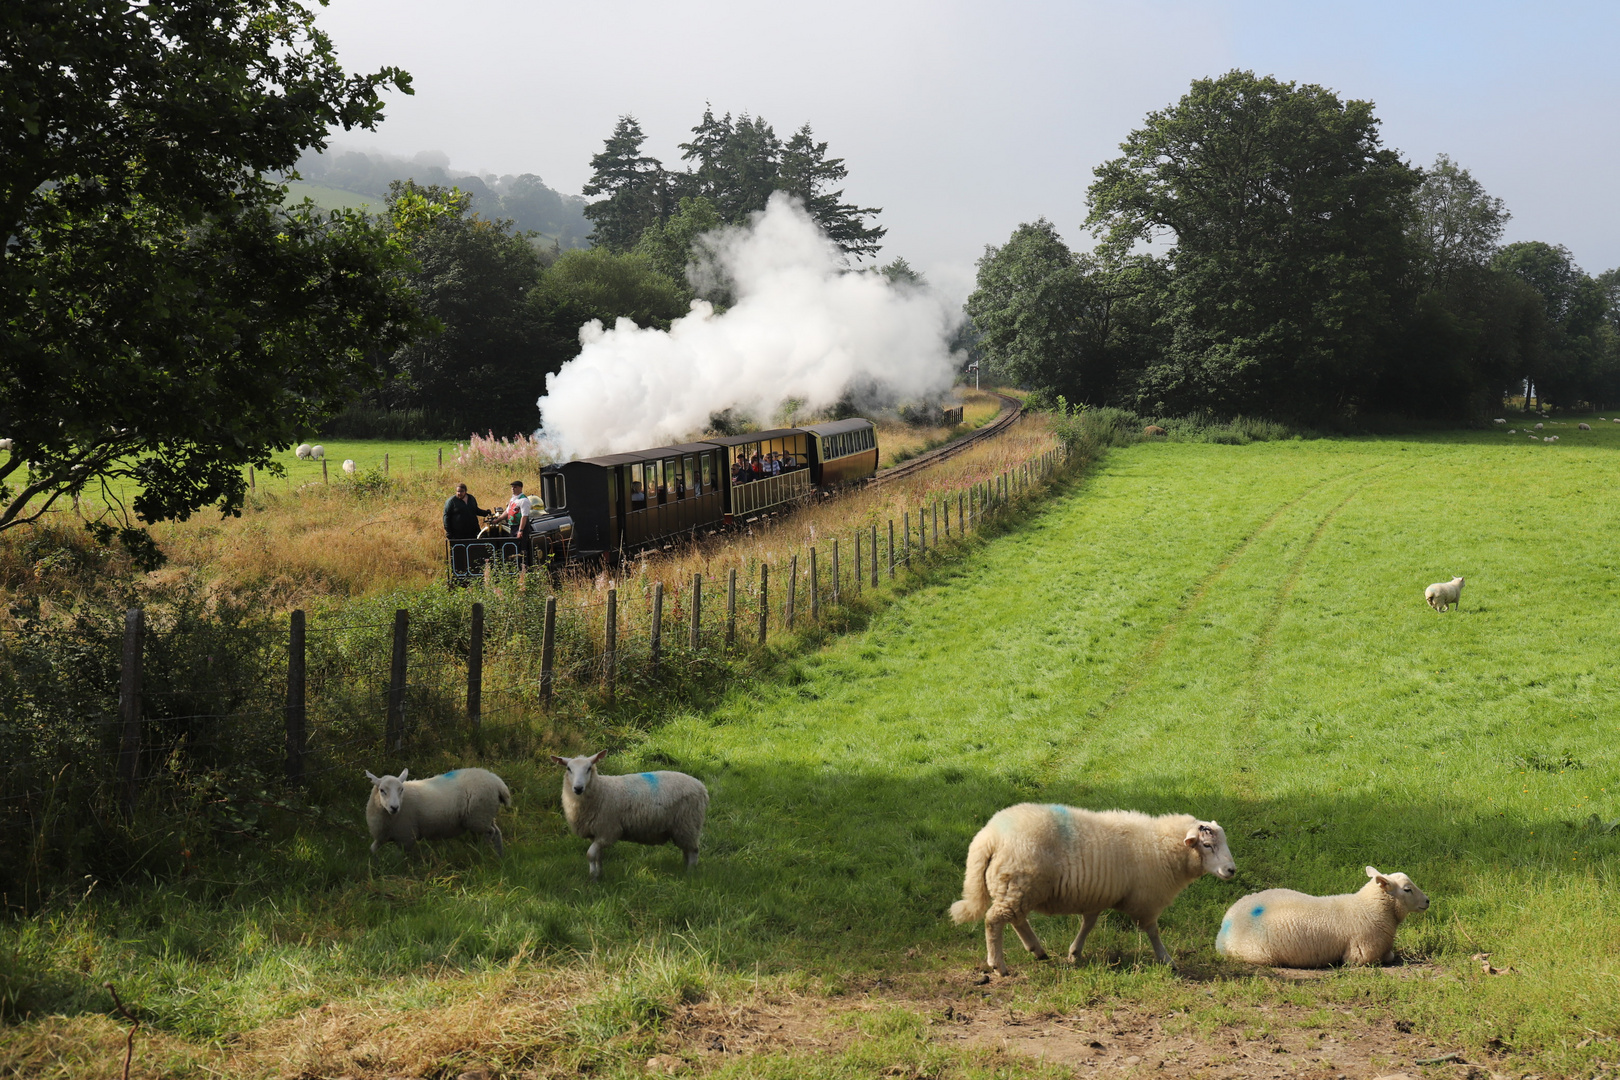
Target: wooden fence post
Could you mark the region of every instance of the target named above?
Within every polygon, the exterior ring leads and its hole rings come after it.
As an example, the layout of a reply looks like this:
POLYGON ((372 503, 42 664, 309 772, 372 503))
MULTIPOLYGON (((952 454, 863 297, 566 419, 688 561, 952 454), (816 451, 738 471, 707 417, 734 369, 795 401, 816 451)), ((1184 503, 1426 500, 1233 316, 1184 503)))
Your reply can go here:
POLYGON ((861 537, 858 529, 854 536, 855 543, 854 550, 854 565, 852 577, 852 582, 856 596, 860 596, 862 584, 861 537))
POLYGON ((840 575, 839 542, 837 538, 832 538, 831 591, 831 603, 836 607, 840 601, 840 575))
POLYGON ((554 687, 554 668, 555 622, 557 601, 555 596, 549 596, 546 601, 543 628, 540 688, 543 708, 549 709, 552 702, 554 687))
POLYGON ((937 550, 939 540, 940 516, 939 500, 935 500, 932 505, 932 542, 937 550))
POLYGON ((476 730, 481 727, 481 714, 484 620, 484 604, 476 601, 472 606, 471 615, 468 660, 467 714, 470 725, 476 730))
POLYGON ((909 568, 909 543, 910 539, 909 526, 909 511, 903 512, 902 545, 901 557, 902 563, 909 568))
POLYGON ((768 565, 762 563, 760 569, 759 613, 758 618, 759 623, 758 632, 759 644, 762 648, 766 644, 769 608, 768 593, 768 565))
POLYGON ((919 547, 921 556, 926 556, 928 546, 927 525, 928 511, 926 506, 919 508, 919 547))
POLYGON ((888 575, 891 580, 895 578, 896 568, 895 537, 894 522, 890 518, 888 524, 888 575))
POLYGON ((878 540, 875 522, 871 526, 870 541, 870 583, 872 588, 876 589, 879 583, 878 540))
POLYGON ((661 642, 663 599, 663 582, 655 582, 654 590, 651 635, 651 671, 656 675, 658 671, 661 657, 661 642))
POLYGON ((329 485, 328 462, 323 456, 322 461, 323 484, 324 483, 329 485))
POLYGON ((306 627, 304 610, 291 611, 288 647, 288 679, 285 718, 286 779, 289 784, 296 785, 302 784, 304 777, 304 759, 306 736, 306 627))
POLYGON ((616 684, 617 599, 616 588, 609 588, 607 596, 605 638, 604 671, 608 699, 611 703, 614 699, 616 684))
POLYGON ((385 452, 383 466, 383 470, 385 477, 389 475, 389 453, 385 452))
POLYGON ((786 628, 791 631, 794 625, 797 575, 797 557, 795 553, 790 559, 788 590, 786 599, 785 616, 786 628))
POLYGON ((944 528, 945 535, 948 539, 951 535, 950 528, 950 514, 949 516, 950 506, 948 495, 942 501, 943 506, 944 528))
POLYGON ((965 537, 967 533, 966 517, 967 501, 967 493, 959 490, 958 501, 958 530, 959 536, 965 537))
POLYGON ((254 468, 250 465, 248 468, 248 475, 250 490, 251 491, 256 493, 256 481, 254 468))
POLYGON ((119 710, 122 727, 119 761, 120 804, 123 817, 127 821, 133 817, 138 787, 138 775, 141 744, 141 719, 142 671, 144 636, 144 611, 140 607, 126 610, 120 672, 119 710))
POLYGON ((437 452, 438 464, 438 468, 442 471, 443 465, 443 448, 439 447, 437 452))
POLYGON ((700 630, 702 599, 702 578, 701 573, 694 573, 691 603, 691 615, 689 649, 695 653, 700 647, 700 630))
POLYGON ((819 579, 817 569, 817 551, 813 546, 810 552, 809 572, 810 576, 809 589, 811 618, 813 622, 819 621, 820 610, 819 599, 819 579))
POLYGON ((407 680, 408 610, 398 609, 395 614, 393 633, 392 658, 385 732, 385 748, 399 753, 403 748, 406 681, 407 680))
POLYGON ((725 636, 725 648, 729 650, 735 647, 736 627, 736 591, 737 571, 733 566, 728 573, 727 604, 727 614, 725 636))

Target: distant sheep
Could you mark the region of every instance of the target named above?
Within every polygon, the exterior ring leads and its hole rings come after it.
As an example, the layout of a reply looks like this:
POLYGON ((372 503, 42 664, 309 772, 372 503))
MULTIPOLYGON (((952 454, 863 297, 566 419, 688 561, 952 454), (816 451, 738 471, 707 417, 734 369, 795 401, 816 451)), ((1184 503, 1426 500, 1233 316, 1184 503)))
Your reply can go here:
POLYGON ((951 905, 950 917, 958 924, 984 919, 988 965, 1002 975, 1009 974, 1004 955, 1004 926, 1010 922, 1024 945, 1040 961, 1048 957, 1027 919, 1031 912, 1054 915, 1080 914, 1083 924, 1068 953, 1072 962, 1079 962, 1085 941, 1103 910, 1116 909, 1133 918, 1147 935, 1161 964, 1172 961, 1159 936, 1158 917, 1188 885, 1207 872, 1229 881, 1237 872, 1222 828, 1214 821, 1202 822, 1185 813, 1153 817, 1130 810, 1098 812, 1064 806, 1025 804, 1009 807, 995 814, 973 839, 968 852, 962 900, 951 905))
POLYGON ((1577 425, 1578 430, 1587 431, 1592 430, 1591 425, 1583 422, 1577 425))
POLYGON ((325 450, 323 445, 317 444, 311 447, 311 458, 317 461, 322 460, 325 456, 325 450))
POLYGON ((425 780, 409 780, 407 768, 396 777, 365 774, 374 786, 365 811, 373 841, 370 850, 374 856, 384 843, 395 842, 408 854, 418 840, 446 839, 469 832, 487 836, 500 856, 504 850, 503 838, 496 821, 500 806, 511 806, 511 794, 501 778, 482 768, 455 769, 425 780))
POLYGON ((1493 423, 1498 424, 1505 424, 1507 421, 1503 418, 1498 418, 1493 420, 1493 423))
POLYGON ((296 457, 301 460, 309 460, 311 457, 312 449, 309 443, 301 443, 296 447, 295 452, 296 457))
POLYGON ((1512 435, 1518 433, 1516 429, 1508 429, 1506 433, 1512 435))
POLYGON ((13 449, 13 440, 10 438, 0 438, 0 449, 8 452, 13 449))
POLYGON ((1365 869, 1370 881, 1356 893, 1318 897, 1286 889, 1271 889, 1247 896, 1232 904, 1223 919, 1215 944, 1218 953, 1248 963, 1297 968, 1321 967, 1337 963, 1363 965, 1391 962, 1395 958, 1394 942, 1399 925, 1411 913, 1428 909, 1430 899, 1403 873, 1382 874, 1371 865, 1365 869))
POLYGON ((1544 424, 1538 422, 1535 426, 1535 430, 1541 430, 1544 428, 1544 424))
POLYGON ((684 852, 688 869, 696 865, 709 797, 706 787, 694 777, 671 770, 612 776, 597 774, 595 765, 607 754, 605 750, 594 755, 566 758, 553 755, 552 760, 566 769, 562 789, 563 810, 571 832, 592 842, 587 852, 591 880, 599 880, 603 851, 620 840, 649 845, 672 843, 684 852))
POLYGON ((353 459, 345 459, 341 467, 344 473, 351 476, 355 475, 357 468, 356 464, 353 459))
POLYGON ((1165 436, 1167 433, 1166 429, 1158 425, 1148 425, 1143 429, 1143 434, 1150 437, 1159 436, 1165 436))
POLYGON ((1437 612, 1446 612, 1450 606, 1460 607, 1460 594, 1466 580, 1460 575, 1449 582, 1430 584, 1425 591, 1426 602, 1437 612))

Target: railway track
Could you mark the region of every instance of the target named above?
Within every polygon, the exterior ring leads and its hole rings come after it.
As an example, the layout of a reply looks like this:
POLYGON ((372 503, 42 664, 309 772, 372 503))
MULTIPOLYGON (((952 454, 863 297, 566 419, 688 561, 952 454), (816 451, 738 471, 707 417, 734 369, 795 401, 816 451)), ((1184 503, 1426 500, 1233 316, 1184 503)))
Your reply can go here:
POLYGON ((1022 415, 1024 407, 1020 399, 997 393, 1002 402, 1002 409, 995 419, 962 438, 933 449, 896 466, 879 472, 870 482, 880 484, 907 477, 967 450, 981 442, 997 436, 1009 429, 1022 415))

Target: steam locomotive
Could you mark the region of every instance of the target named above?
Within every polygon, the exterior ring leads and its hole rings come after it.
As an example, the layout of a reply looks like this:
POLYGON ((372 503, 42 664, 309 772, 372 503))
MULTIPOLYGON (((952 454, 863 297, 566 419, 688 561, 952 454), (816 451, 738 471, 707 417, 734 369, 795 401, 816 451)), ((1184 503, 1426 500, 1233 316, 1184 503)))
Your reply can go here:
POLYGON ((794 504, 813 493, 874 477, 879 454, 873 423, 857 418, 801 427, 784 428, 548 465, 541 469, 540 487, 545 513, 533 520, 528 537, 482 536, 476 539, 447 541, 449 569, 452 581, 478 577, 489 562, 558 566, 572 562, 613 561, 624 555, 717 528, 751 521, 794 504), (740 480, 732 469, 739 456, 745 466, 773 459, 781 466, 775 475, 757 475, 746 467, 740 480))

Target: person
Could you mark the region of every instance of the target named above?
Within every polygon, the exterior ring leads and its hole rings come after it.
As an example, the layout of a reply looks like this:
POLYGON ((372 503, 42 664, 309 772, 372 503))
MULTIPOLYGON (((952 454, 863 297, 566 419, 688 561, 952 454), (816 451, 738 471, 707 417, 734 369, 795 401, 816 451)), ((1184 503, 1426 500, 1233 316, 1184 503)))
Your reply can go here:
POLYGON ((631 489, 630 502, 632 511, 644 509, 646 505, 646 497, 643 487, 642 482, 638 480, 631 483, 631 489))
POLYGON ((460 540, 476 538, 480 528, 478 518, 487 514, 470 494, 465 483, 458 483, 452 496, 447 499, 443 509, 443 527, 446 540, 460 540))
POLYGON ((797 467, 796 459, 791 450, 785 450, 782 456, 782 465, 783 471, 788 471, 797 467))
POLYGON ((524 494, 524 483, 515 479, 510 485, 512 494, 506 508, 501 517, 510 523, 513 535, 518 538, 519 557, 522 565, 526 566, 532 559, 532 541, 528 531, 533 512, 533 500, 524 494))
POLYGON ((764 467, 761 455, 757 450, 751 456, 749 465, 751 477, 755 479, 761 478, 764 474, 764 467))
POLYGON ((780 475, 781 471, 781 464, 777 454, 774 450, 768 453, 766 463, 766 474, 772 476, 780 475))
POLYGON ((751 473, 744 453, 738 452, 732 472, 732 483, 735 485, 744 483, 751 479, 751 473))

